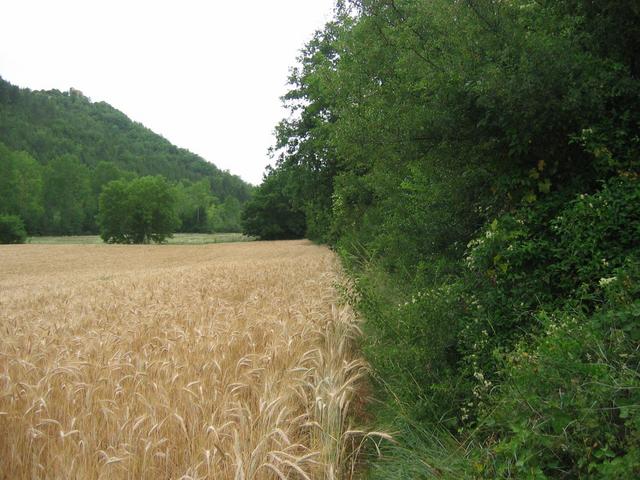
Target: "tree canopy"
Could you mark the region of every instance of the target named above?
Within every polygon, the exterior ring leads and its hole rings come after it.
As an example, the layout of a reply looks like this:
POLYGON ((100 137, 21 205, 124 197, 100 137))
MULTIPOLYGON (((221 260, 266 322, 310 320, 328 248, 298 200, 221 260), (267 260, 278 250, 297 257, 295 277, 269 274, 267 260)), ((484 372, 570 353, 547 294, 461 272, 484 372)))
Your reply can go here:
POLYGON ((259 237, 265 240, 300 238, 305 235, 305 217, 302 209, 293 205, 292 197, 286 191, 288 179, 286 170, 272 170, 264 177, 262 185, 253 198, 246 204, 242 214, 242 223, 244 232, 248 235, 259 237))
POLYGON ((100 226, 100 234, 103 240, 108 243, 122 243, 135 244, 155 242, 160 243, 171 237, 180 224, 176 211, 175 195, 167 181, 162 176, 145 176, 130 181, 120 180, 114 180, 105 185, 99 198, 98 222, 100 226))
POLYGON ((640 152, 640 12, 636 2, 444 0, 349 0, 337 2, 336 16, 306 44, 290 76, 290 89, 282 99, 292 114, 277 125, 276 164, 245 208, 245 230, 265 237, 288 229, 294 211, 307 237, 333 245, 356 280, 357 305, 365 317, 363 347, 374 370, 376 394, 385 401, 376 411, 379 423, 389 422, 401 444, 371 471, 372 478, 534 478, 636 478, 640 473, 638 418, 628 405, 640 403, 637 364, 637 339, 638 279, 639 272, 640 152))

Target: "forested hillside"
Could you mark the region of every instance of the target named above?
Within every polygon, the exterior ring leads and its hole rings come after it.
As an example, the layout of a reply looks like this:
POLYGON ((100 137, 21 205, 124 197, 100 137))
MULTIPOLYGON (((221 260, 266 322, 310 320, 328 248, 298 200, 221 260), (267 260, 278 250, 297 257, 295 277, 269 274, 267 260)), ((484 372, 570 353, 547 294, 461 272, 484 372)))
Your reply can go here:
POLYGON ((354 302, 364 317, 363 347, 373 368, 375 403, 371 413, 382 428, 397 432, 397 444, 385 447, 383 459, 370 465, 370 478, 640 478, 640 25, 639 2, 570 0, 566 1, 347 0, 338 2, 335 18, 306 45, 290 78, 290 90, 283 98, 292 115, 277 126, 277 160, 243 213, 246 232, 266 238, 307 237, 334 245, 355 280, 354 302))
POLYGON ((160 175, 173 183, 183 231, 238 231, 241 205, 250 197, 251 187, 238 177, 218 168, 197 155, 173 145, 168 141, 104 102, 93 102, 78 91, 33 91, 16 87, 0 78, 0 213, 16 214, 22 217, 30 234, 72 234, 97 232, 96 218, 97 200, 102 187, 111 180, 132 178, 137 176, 160 175))

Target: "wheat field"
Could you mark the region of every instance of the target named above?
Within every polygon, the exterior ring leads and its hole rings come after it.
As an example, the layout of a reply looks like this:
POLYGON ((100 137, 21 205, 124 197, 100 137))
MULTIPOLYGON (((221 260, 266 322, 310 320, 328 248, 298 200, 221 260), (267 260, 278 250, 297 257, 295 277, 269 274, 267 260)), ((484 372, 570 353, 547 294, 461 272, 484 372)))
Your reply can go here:
POLYGON ((0 246, 0 479, 105 479, 333 479, 354 478, 361 444, 386 438, 385 434, 356 430, 352 425, 363 405, 367 368, 354 347, 358 329, 352 310, 342 304, 336 286, 343 281, 333 252, 305 241, 286 241, 192 246, 24 245, 0 246))

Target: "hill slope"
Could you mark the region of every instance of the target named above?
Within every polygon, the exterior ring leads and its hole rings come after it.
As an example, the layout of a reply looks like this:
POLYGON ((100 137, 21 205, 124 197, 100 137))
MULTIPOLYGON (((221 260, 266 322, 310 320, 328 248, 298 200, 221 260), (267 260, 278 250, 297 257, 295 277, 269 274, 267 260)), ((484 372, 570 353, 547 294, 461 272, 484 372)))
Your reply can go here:
POLYGON ((207 177, 211 181, 214 194, 223 198, 230 194, 242 201, 247 200, 250 189, 239 177, 221 170, 198 155, 173 145, 169 141, 140 124, 129 119, 126 115, 104 102, 92 102, 79 91, 72 89, 67 93, 56 90, 34 91, 17 87, 0 78, 0 139, 9 149, 27 152, 43 164, 63 154, 75 154, 87 167, 94 167, 101 161, 112 162, 120 168, 142 175, 160 175, 175 181, 185 179, 196 181, 207 177))
MULTIPOLYGON (((75 88, 63 93, 57 90, 41 91, 19 88, 0 78, 0 167, 3 179, 0 180, 0 213, 16 213, 21 215, 32 232, 51 233, 75 233, 95 231, 95 205, 101 186, 108 180, 125 176, 160 175, 179 185, 184 203, 195 203, 186 197, 194 197, 205 189, 212 200, 205 201, 201 208, 191 205, 182 209, 194 210, 199 226, 186 221, 186 226, 201 232, 204 228, 204 212, 214 200, 229 204, 231 210, 239 211, 238 205, 250 198, 251 186, 238 177, 220 169, 192 152, 175 146, 165 139, 104 102, 93 102, 75 88), (81 190, 66 203, 74 204, 78 219, 74 222, 58 221, 58 217, 70 218, 72 208, 49 208, 63 188, 53 188, 51 179, 57 176, 61 182, 70 183, 81 190), (24 202, 33 204, 30 212, 25 212, 24 202), (27 198, 20 198, 20 190, 27 198), (69 175, 62 173, 65 168, 69 175)), ((194 212, 186 212, 186 218, 194 212)))

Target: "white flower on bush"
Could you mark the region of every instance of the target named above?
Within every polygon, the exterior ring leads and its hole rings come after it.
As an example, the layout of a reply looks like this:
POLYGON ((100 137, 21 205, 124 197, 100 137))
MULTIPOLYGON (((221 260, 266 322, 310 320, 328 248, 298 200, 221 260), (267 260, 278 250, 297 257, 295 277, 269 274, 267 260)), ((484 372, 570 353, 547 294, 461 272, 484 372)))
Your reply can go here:
POLYGON ((600 287, 604 287, 610 284, 615 281, 617 277, 615 276, 611 276, 613 277, 604 277, 599 280, 599 285, 600 287))

